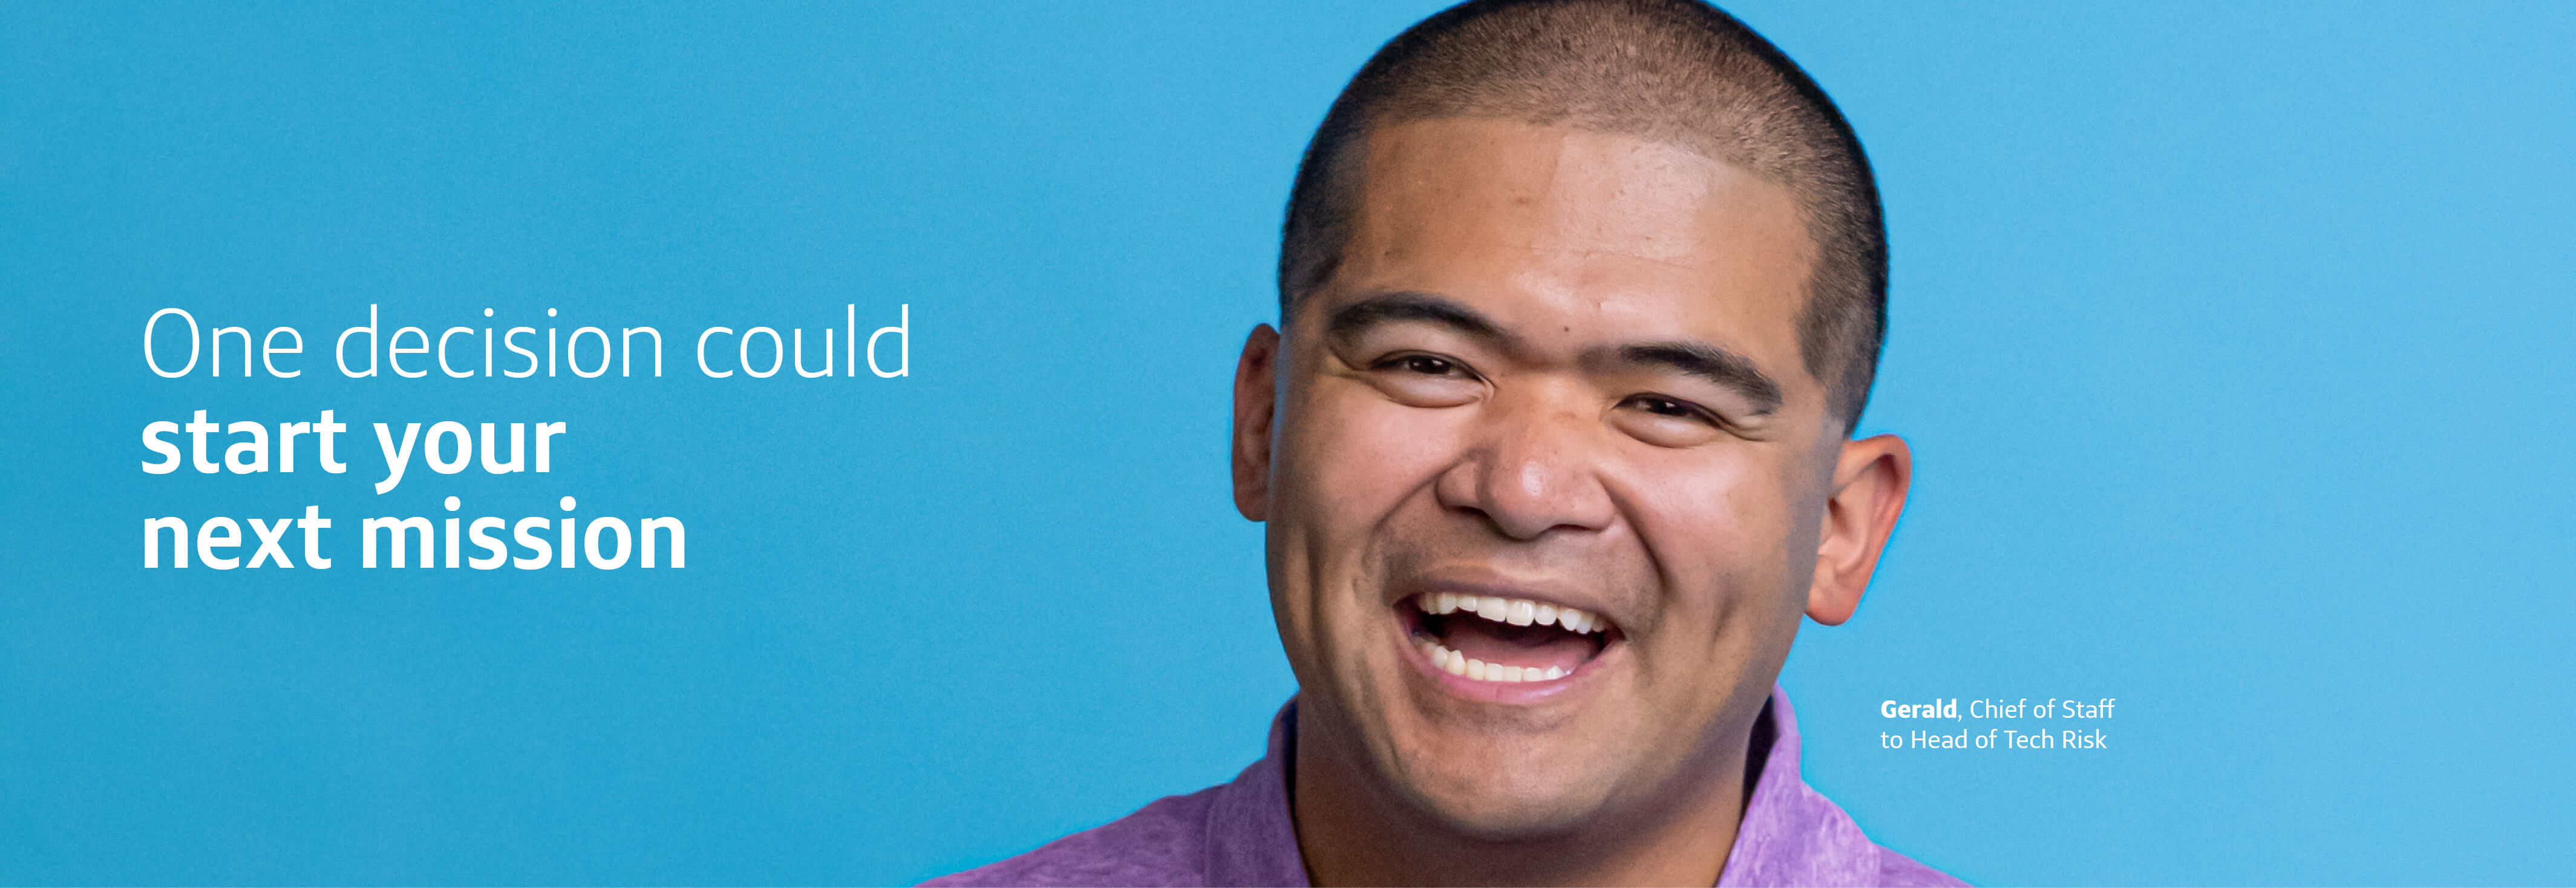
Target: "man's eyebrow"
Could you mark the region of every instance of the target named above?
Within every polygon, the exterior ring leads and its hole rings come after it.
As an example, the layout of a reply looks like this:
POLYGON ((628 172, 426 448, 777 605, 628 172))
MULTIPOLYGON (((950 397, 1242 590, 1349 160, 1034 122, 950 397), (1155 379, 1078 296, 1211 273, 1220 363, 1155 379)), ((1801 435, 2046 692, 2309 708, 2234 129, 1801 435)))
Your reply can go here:
POLYGON ((1618 347, 1614 353, 1619 363, 1638 365, 1658 365, 1735 391, 1752 401, 1754 415, 1767 415, 1780 407, 1783 401, 1780 386, 1743 355, 1708 343, 1685 340, 1635 344, 1618 347))
MULTIPOLYGON (((1657 366, 1701 379, 1737 392, 1752 402, 1754 415, 1768 415, 1784 403, 1780 386, 1745 357, 1733 351, 1695 339, 1627 344, 1606 352, 1617 364, 1657 366)), ((1326 337, 1343 342, 1381 324, 1414 321, 1433 323, 1464 335, 1510 348, 1516 338, 1484 314, 1453 299, 1414 291, 1393 291, 1362 299, 1335 310, 1327 320, 1326 337)))
POLYGON ((1459 302, 1435 295, 1410 291, 1394 291, 1366 298, 1335 310, 1327 321, 1326 337, 1338 341, 1346 341, 1380 324, 1407 321, 1429 322, 1470 337, 1500 344, 1509 344, 1513 338, 1487 316, 1459 302))

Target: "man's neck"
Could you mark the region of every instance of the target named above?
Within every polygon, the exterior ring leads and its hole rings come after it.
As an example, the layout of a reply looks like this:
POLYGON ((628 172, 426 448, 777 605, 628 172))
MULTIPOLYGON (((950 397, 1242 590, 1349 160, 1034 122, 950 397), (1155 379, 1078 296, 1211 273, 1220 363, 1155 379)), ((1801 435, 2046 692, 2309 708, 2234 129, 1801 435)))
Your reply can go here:
POLYGON ((1722 874, 1750 796, 1748 739, 1769 751, 1755 731, 1733 732, 1736 741, 1707 749, 1683 772, 1686 778, 1659 797, 1630 804, 1563 833, 1496 840, 1465 836, 1428 816, 1371 777, 1356 752, 1305 724, 1291 755, 1290 798, 1301 853, 1314 885, 1714 885, 1722 874))

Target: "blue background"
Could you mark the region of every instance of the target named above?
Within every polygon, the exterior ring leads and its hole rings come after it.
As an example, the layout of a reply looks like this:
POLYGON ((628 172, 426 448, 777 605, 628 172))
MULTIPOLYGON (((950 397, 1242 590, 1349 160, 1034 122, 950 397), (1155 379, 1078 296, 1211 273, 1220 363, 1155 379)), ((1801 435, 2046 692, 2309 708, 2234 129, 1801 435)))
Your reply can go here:
MULTIPOLYGON (((1430 4, 710 4, 704 7, 32 4, 0 8, 0 881, 15 883, 894 883, 985 862, 1227 776, 1258 755, 1266 718, 1293 689, 1266 611, 1258 528, 1233 515, 1224 470, 1227 383, 1242 334, 1271 313, 1276 224, 1298 151, 1345 77, 1430 4), (141 517, 332 514, 347 569, 358 515, 424 514, 453 493, 472 515, 548 515, 570 493, 586 515, 680 515, 692 533, 686 571, 141 570, 134 543, 141 517), (657 327, 674 338, 664 379, 341 379, 321 349, 374 303, 391 326, 514 323, 657 327), (864 332, 912 306, 912 377, 706 379, 682 344, 705 325, 834 328, 854 302, 864 332), (347 475, 144 475, 136 432, 154 419, 305 421, 327 407, 349 422, 347 475), (378 498, 370 421, 569 421, 551 475, 411 474, 378 498), (142 320, 169 305, 209 325, 300 328, 303 377, 157 379, 139 361, 142 320)), ((1867 603, 1848 626, 1806 629, 1785 676, 1807 731, 1807 776, 1881 841, 1972 881, 1999 883, 2564 883, 2576 879, 2570 592, 2576 171, 2576 16, 2562 6, 1987 4, 1975 9, 1748 1, 1734 7, 1832 90, 1874 154, 1893 230, 1892 332, 1866 429, 1905 433, 1920 458, 1916 494, 1867 603), (2118 697, 2110 750, 2050 755, 1881 751, 1880 699, 2118 697)))

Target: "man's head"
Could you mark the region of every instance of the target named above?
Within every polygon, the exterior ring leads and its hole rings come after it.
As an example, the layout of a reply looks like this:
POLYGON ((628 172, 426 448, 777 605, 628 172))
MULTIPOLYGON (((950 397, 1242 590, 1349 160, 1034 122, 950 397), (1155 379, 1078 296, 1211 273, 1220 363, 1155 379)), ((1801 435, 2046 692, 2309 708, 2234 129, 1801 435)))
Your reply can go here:
POLYGON ((1732 17, 1694 0, 1547 2, 1506 1, 1465 3, 1417 24, 1382 48, 1345 88, 1311 142, 1292 190, 1277 280, 1284 322, 1300 298, 1331 280, 1344 259, 1371 132, 1410 121, 1465 118, 1564 126, 1674 144, 1748 171, 1791 191, 1815 251, 1799 320, 1801 356, 1810 375, 1829 382, 1834 413, 1854 424, 1866 401, 1882 341, 1887 267, 1884 227, 1874 180, 1856 136, 1825 94, 1786 56, 1732 17))
POLYGON ((1875 362, 1884 272, 1875 196, 1857 146, 1821 94, 1761 40, 1713 9, 1677 2, 1473 3, 1430 19, 1382 49, 1336 104, 1299 173, 1282 257, 1282 332, 1256 329, 1238 371, 1235 470, 1239 508, 1267 524, 1270 580, 1279 628, 1305 700, 1300 742, 1341 765, 1359 795, 1453 834, 1506 842, 1616 826, 1682 803, 1735 762, 1804 612, 1827 624, 1849 616, 1902 503, 1910 457, 1895 438, 1846 441, 1875 362))

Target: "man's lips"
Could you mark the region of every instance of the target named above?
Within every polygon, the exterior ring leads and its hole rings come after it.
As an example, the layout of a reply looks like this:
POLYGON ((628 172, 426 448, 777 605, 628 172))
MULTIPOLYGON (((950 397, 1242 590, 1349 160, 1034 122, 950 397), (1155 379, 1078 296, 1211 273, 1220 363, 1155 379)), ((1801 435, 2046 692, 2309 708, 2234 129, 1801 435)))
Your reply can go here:
POLYGON ((1472 682, 1502 684, 1554 682, 1574 674, 1614 641, 1616 627, 1598 614, 1534 599, 1446 592, 1425 592, 1410 597, 1397 607, 1411 641, 1435 669, 1472 682))

